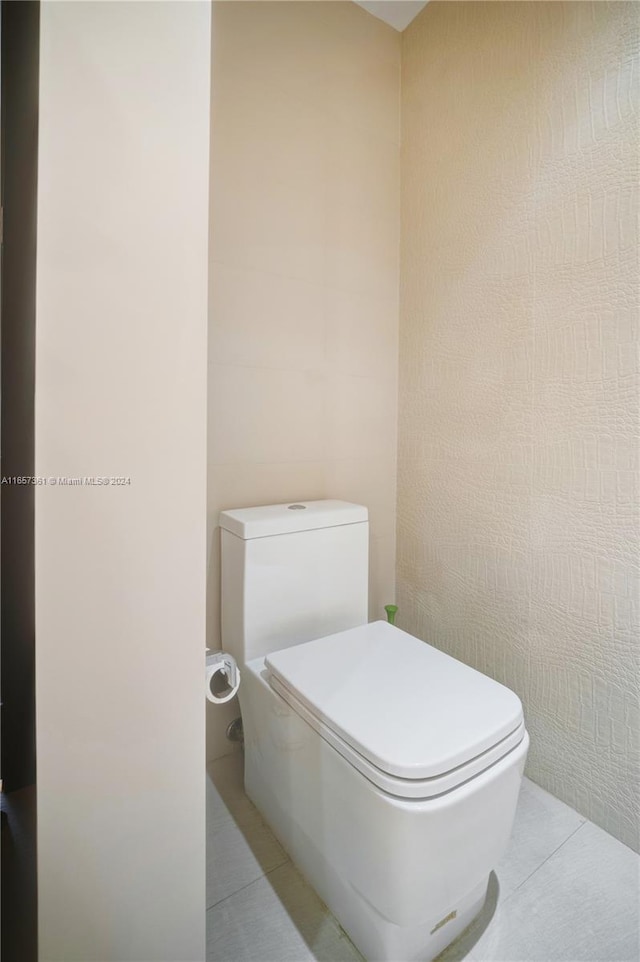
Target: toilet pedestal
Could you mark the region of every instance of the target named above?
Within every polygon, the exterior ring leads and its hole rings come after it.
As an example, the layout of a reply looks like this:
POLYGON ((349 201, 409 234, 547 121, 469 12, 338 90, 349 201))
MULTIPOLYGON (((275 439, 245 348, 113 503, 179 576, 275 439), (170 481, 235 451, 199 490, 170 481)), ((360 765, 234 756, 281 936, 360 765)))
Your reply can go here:
POLYGON ((290 855, 368 962, 429 962, 444 950, 481 911, 486 895, 489 874, 505 851, 511 831, 528 745, 526 733, 520 745, 486 771, 445 795, 425 800, 403 799, 385 794, 364 777, 299 716, 270 686, 262 660, 248 664, 244 677, 245 689, 241 701, 245 733, 245 789, 290 855))

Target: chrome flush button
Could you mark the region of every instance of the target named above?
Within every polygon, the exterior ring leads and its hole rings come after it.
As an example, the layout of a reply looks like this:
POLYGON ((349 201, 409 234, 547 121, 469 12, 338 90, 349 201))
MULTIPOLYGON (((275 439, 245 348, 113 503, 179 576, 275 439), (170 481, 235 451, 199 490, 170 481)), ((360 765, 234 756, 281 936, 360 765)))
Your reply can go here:
POLYGON ((288 506, 288 510, 304 510, 306 509, 306 505, 300 504, 292 504, 288 506))

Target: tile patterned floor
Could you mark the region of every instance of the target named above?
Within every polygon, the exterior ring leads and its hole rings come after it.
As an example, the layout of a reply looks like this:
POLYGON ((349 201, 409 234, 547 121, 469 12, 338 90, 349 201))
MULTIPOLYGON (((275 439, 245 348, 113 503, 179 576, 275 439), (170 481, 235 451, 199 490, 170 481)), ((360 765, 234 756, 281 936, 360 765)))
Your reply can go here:
MULTIPOLYGON (((640 857, 529 780, 524 780, 509 850, 491 878, 487 905, 475 923, 439 959, 443 962, 638 962, 640 958, 639 918, 640 906, 640 857)), ((362 958, 321 901, 297 871, 242 790, 242 756, 237 753, 209 764, 207 807, 207 962, 362 962, 362 958)))

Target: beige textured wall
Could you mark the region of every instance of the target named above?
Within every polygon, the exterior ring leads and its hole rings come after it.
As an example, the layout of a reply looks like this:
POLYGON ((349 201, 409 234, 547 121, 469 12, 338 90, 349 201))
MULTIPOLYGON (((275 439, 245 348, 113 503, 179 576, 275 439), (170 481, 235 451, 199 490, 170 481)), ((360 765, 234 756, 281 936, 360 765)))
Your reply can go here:
POLYGON ((532 778, 630 845, 637 846, 638 710, 638 309, 637 188, 638 5, 633 3, 432 3, 404 34, 402 73, 402 212, 397 591, 401 625, 511 686, 523 699, 532 742, 528 770, 532 778))
MULTIPOLYGON (((371 520, 370 617, 384 616, 382 606, 394 598, 398 287, 399 277, 399 117, 400 35, 350 2, 214 3, 213 43, 209 444, 209 645, 219 647, 219 534, 216 521, 221 508, 328 497, 361 502, 369 507, 371 520)), ((222 734, 227 721, 239 713, 236 704, 208 707, 208 756, 214 757, 231 749, 222 734)))
POLYGON ((201 962, 205 954, 205 820, 203 651, 205 638, 206 389, 210 9, 207 3, 56 3, 41 4, 36 359, 36 474, 44 476, 130 476, 130 486, 37 486, 35 519, 39 961, 44 962, 201 962))

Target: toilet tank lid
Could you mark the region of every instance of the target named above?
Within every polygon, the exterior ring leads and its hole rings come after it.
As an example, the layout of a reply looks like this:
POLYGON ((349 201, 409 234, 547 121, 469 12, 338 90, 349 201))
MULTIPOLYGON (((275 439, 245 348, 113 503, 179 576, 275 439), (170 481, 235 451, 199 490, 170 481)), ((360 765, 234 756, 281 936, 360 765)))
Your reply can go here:
POLYGON ((219 519, 220 527, 245 540, 276 535, 368 522, 368 511, 366 507, 348 502, 335 500, 319 500, 317 501, 293 502, 264 506, 227 510, 222 512, 219 519))

